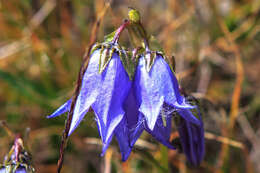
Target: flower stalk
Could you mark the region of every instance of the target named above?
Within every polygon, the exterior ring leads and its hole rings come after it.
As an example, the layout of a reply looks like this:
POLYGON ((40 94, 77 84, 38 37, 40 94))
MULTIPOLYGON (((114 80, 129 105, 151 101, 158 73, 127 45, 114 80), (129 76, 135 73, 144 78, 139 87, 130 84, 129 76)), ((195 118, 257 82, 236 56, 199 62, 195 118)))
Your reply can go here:
POLYGON ((130 25, 130 21, 129 20, 125 20, 123 24, 117 29, 114 37, 112 43, 116 44, 117 43, 118 43, 119 38, 123 30, 129 26, 130 25))

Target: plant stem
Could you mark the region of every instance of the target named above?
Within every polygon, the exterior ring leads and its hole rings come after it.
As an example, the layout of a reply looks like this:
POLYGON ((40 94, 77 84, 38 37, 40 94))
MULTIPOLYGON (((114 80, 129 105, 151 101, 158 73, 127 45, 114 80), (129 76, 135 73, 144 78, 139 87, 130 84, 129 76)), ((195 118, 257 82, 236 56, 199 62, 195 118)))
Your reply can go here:
POLYGON ((123 24, 118 28, 115 34, 114 38, 112 42, 115 43, 117 43, 122 32, 130 23, 130 21, 129 20, 125 20, 123 24))

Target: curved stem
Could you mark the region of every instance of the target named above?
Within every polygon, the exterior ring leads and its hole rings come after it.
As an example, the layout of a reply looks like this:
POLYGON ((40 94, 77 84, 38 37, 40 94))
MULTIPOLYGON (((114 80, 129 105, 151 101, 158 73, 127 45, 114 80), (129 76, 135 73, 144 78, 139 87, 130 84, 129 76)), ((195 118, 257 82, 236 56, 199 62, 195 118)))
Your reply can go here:
POLYGON ((123 24, 118 28, 113 39, 112 43, 117 43, 122 32, 130 23, 130 21, 129 20, 125 20, 123 24))

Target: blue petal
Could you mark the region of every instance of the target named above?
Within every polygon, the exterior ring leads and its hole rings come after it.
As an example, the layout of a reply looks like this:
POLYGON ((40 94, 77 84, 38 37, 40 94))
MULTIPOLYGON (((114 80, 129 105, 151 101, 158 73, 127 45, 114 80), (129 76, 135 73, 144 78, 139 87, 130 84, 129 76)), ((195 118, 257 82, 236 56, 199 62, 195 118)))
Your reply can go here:
POLYGON ((106 143, 103 143, 102 153, 101 156, 104 156, 105 153, 110 144, 113 137, 115 135, 119 145, 121 154, 122 156, 122 161, 126 161, 130 155, 132 148, 130 145, 129 140, 129 129, 127 127, 127 121, 125 115, 122 120, 115 129, 113 133, 114 134, 110 136, 106 143))
POLYGON ((53 113, 50 115, 46 117, 48 118, 53 118, 62 114, 69 111, 70 109, 71 103, 71 99, 66 102, 61 106, 53 113))
POLYGON ((174 148, 169 141, 171 132, 171 122, 172 114, 174 110, 169 106, 167 106, 167 108, 165 103, 160 112, 160 116, 157 118, 155 126, 153 131, 150 130, 147 126, 146 120, 143 114, 138 111, 138 107, 139 107, 134 94, 135 92, 134 88, 131 88, 131 90, 124 104, 124 108, 126 113, 128 127, 129 131, 130 139, 130 146, 133 147, 135 143, 142 133, 144 129, 145 130, 152 135, 155 139, 163 144, 169 148, 174 149, 174 148), (163 115, 166 119, 166 126, 163 125, 162 117, 163 115))
POLYGON ((187 121, 191 123, 195 124, 199 126, 201 123, 201 121, 196 118, 191 112, 192 111, 187 110, 187 111, 184 109, 178 109, 179 115, 187 121))
POLYGON ((155 139, 167 147, 171 149, 175 149, 171 143, 170 142, 170 137, 172 126, 172 122, 171 124, 172 118, 172 114, 168 115, 163 114, 161 110, 160 116, 158 118, 154 128, 152 131, 148 128, 146 128, 146 131, 152 135, 155 139), (164 117, 166 121, 166 124, 164 124, 162 118, 164 117))
POLYGON ((17 173, 27 173, 26 169, 24 169, 26 168, 21 166, 14 172, 17 173))
MULTIPOLYGON (((184 152, 187 158, 191 163, 195 165, 199 165, 202 160, 204 156, 205 151, 204 146, 204 134, 203 123, 201 119, 201 116, 198 109, 197 109, 200 120, 200 124, 199 125, 191 123, 190 122, 185 120, 186 119, 182 119, 180 126, 178 128, 179 133, 180 137, 181 144, 184 152)), ((178 113, 183 117, 187 115, 188 114, 193 114, 188 110, 179 110, 178 113)))
POLYGON ((133 147, 135 143, 142 133, 144 129, 144 120, 142 115, 139 111, 138 109, 139 109, 138 103, 137 103, 135 95, 134 87, 132 87, 124 103, 125 116, 127 120, 127 126, 129 130, 130 146, 133 147))
POLYGON ((169 66, 161 56, 157 56, 153 65, 150 71, 148 73, 145 67, 145 59, 143 56, 139 59, 139 63, 136 70, 135 79, 135 90, 137 91, 136 96, 138 101, 140 105, 139 111, 143 113, 147 121, 147 124, 151 131, 154 128, 156 121, 161 109, 164 102, 174 107, 183 109, 185 108, 189 109, 195 107, 186 103, 184 98, 180 94, 177 79, 171 71, 169 66))
MULTIPOLYGON (((101 156, 103 157, 105 155, 106 151, 108 148, 111 142, 114 135, 114 132, 108 139, 105 144, 104 142, 103 144, 101 156)), ((99 128, 99 130, 100 130, 100 129, 99 128)))
MULTIPOLYGON (((26 168, 22 166, 18 166, 20 167, 16 169, 15 173, 27 173, 26 168)), ((0 169, 0 173, 7 173, 8 172, 9 173, 10 169, 8 168, 3 167, 1 168, 0 169)))
POLYGON ((128 158, 131 152, 132 148, 130 145, 129 133, 129 129, 127 127, 127 120, 125 116, 124 117, 123 119, 120 123, 115 130, 115 132, 114 132, 118 142, 120 149, 120 150, 122 157, 122 161, 126 161, 128 158))
MULTIPOLYGON (((73 116, 69 132, 69 136, 72 133, 82 120, 89 109, 89 108, 95 101, 99 93, 99 89, 101 86, 101 82, 102 76, 98 73, 99 63, 100 54, 100 50, 96 50, 98 51, 94 51, 94 52, 91 56, 88 67, 85 72, 83 77, 81 89, 78 97, 75 104, 75 108, 73 114, 73 116)), ((60 115, 64 113, 69 111, 71 103, 71 99, 70 99, 47 118, 52 118, 60 115)))
POLYGON ((82 120, 92 104, 96 101, 96 99, 99 94, 99 90, 102 85, 102 76, 98 73, 99 63, 100 54, 100 50, 96 50, 92 55, 85 73, 83 77, 81 89, 77 99, 76 102, 73 114, 73 116, 69 132, 69 136, 72 133, 82 120))
POLYGON ((129 91, 131 86, 131 82, 125 70, 117 53, 114 53, 111 60, 106 68, 101 74, 101 86, 99 90, 99 94, 96 99, 96 101, 91 105, 96 115, 97 122, 99 127, 99 132, 101 137, 104 144, 108 143, 108 142, 112 135, 114 130, 122 119, 125 113, 123 109, 123 103, 129 91))

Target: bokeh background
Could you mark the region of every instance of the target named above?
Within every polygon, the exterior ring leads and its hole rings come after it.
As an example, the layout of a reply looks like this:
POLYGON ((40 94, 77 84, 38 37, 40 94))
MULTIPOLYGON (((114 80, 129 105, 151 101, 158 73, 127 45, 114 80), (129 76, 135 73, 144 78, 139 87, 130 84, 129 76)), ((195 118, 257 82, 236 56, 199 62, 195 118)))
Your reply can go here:
MULTIPOLYGON (((206 156, 200 167, 192 167, 186 160, 184 155, 176 150, 168 150, 159 144, 145 133, 137 143, 128 161, 123 163, 115 140, 104 157, 100 157, 101 145, 93 114, 89 113, 76 131, 71 136, 66 150, 63 173, 89 172, 120 172, 128 173, 161 172, 177 172, 184 173, 188 172, 245 173, 260 172, 260 76, 260 0, 144 0, 140 1, 128 0, 73 0, 0 0, 0 120, 4 120, 13 132, 24 134, 27 128, 31 129, 26 142, 33 157, 33 164, 38 173, 52 173, 56 171, 56 165, 59 155, 59 148, 66 115, 53 119, 45 118, 72 95, 83 56, 93 34, 97 34, 97 41, 102 41, 104 36, 118 27, 127 16, 128 7, 134 7, 141 12, 143 24, 148 32, 156 37, 165 51, 168 57, 174 56, 177 75, 181 86, 190 94, 199 99, 202 107, 205 127, 206 156), (98 21, 100 25, 95 32, 95 27, 98 21)), ((13 139, 0 126, 0 158, 1 162, 13 143, 13 139)), ((121 44, 130 47, 126 31, 120 40, 121 44)), ((173 126, 172 139, 178 138, 177 134, 173 126)))

